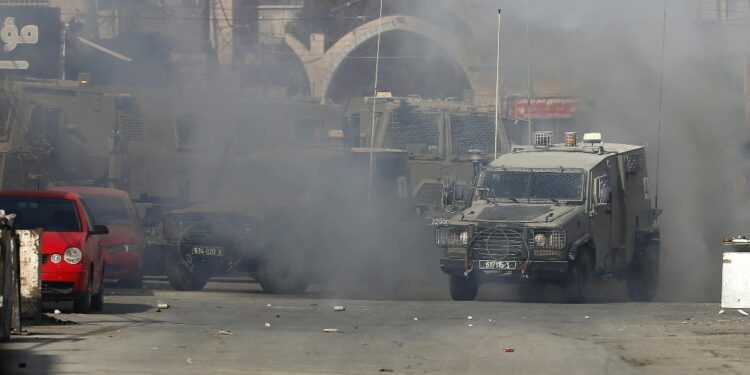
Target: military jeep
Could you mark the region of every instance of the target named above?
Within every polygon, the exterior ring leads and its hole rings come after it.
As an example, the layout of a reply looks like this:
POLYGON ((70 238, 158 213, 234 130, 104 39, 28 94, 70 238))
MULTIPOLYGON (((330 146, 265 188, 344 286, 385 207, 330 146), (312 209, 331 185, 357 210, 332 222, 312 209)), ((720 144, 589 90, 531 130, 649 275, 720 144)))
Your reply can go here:
POLYGON ((480 284, 492 282, 516 282, 523 299, 537 300, 546 284, 561 285, 566 301, 580 303, 586 301, 593 280, 608 274, 626 280, 629 296, 636 301, 650 300, 654 295, 658 276, 660 245, 656 220, 659 212, 651 206, 644 146, 603 143, 599 133, 586 133, 581 144, 576 133, 567 133, 565 144, 552 144, 550 133, 535 134, 535 146, 514 147, 511 152, 478 169, 475 181, 464 197, 459 193, 445 193, 445 204, 453 209, 455 215, 436 226, 436 244, 445 250, 440 265, 443 272, 450 276, 450 294, 454 300, 474 300, 480 284))

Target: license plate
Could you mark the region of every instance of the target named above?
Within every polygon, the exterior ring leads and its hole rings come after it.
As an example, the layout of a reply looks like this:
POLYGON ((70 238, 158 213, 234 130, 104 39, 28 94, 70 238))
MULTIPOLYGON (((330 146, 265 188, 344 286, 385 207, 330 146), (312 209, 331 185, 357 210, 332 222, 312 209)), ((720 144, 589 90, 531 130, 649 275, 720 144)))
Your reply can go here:
POLYGON ((494 261, 486 260, 484 261, 479 261, 479 268, 489 270, 515 270, 517 267, 517 261, 494 261))
POLYGON ((210 256, 214 256, 223 257, 224 255, 224 249, 221 247, 193 247, 192 250, 192 254, 195 255, 210 256))

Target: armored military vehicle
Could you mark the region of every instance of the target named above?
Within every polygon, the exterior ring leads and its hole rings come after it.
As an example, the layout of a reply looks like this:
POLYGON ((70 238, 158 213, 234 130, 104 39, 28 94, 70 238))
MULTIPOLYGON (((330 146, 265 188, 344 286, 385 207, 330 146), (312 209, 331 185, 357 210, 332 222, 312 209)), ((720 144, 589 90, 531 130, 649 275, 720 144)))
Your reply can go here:
MULTIPOLYGON (((360 249, 368 243, 368 236, 378 237, 383 248, 399 249, 395 244, 387 245, 389 238, 384 234, 397 232, 398 217, 405 217, 410 207, 408 169, 405 152, 398 150, 353 148, 348 150, 339 145, 302 145, 293 149, 277 149, 257 151, 228 162, 219 196, 216 200, 173 211, 165 216, 161 232, 163 236, 162 246, 169 249, 167 272, 170 283, 177 290, 194 290, 202 288, 210 276, 233 270, 247 271, 258 281, 265 292, 278 293, 298 293, 304 291, 311 282, 336 272, 338 267, 345 264, 350 266, 354 260, 346 257, 365 256, 360 249), (393 227, 373 224, 374 218, 390 217, 393 227), (374 165, 371 179, 369 175, 370 156, 374 165)), ((386 250, 369 252, 382 258, 386 250)))
POLYGON ((488 164, 478 175, 468 196, 447 196, 447 202, 457 213, 436 228, 436 244, 445 249, 440 268, 450 277, 450 292, 454 300, 473 300, 480 284, 491 282, 515 282, 519 284, 522 296, 527 299, 536 299, 545 283, 561 285, 566 301, 583 302, 588 296, 591 282, 600 276, 611 275, 626 280, 628 292, 633 300, 646 301, 654 296, 659 267, 660 239, 656 219, 659 212, 651 206, 644 147, 624 144, 604 143, 598 133, 586 133, 581 144, 574 133, 566 134, 565 144, 552 144, 551 133, 536 133, 534 146, 518 147, 488 164))
POLYGON ((443 100, 428 100, 415 95, 408 97, 374 98, 364 98, 361 102, 350 104, 350 119, 366 135, 364 144, 372 144, 376 147, 399 149, 408 151, 414 201, 427 217, 447 217, 441 206, 443 183, 450 183, 461 189, 470 185, 473 173, 470 151, 478 151, 486 155, 493 155, 497 144, 499 154, 509 152, 511 143, 502 121, 498 122, 497 143, 494 142, 496 121, 494 107, 479 106, 450 98, 443 100), (375 101, 375 126, 374 139, 370 139, 371 135, 373 100, 375 101), (451 181, 445 181, 444 176, 451 176, 451 181))

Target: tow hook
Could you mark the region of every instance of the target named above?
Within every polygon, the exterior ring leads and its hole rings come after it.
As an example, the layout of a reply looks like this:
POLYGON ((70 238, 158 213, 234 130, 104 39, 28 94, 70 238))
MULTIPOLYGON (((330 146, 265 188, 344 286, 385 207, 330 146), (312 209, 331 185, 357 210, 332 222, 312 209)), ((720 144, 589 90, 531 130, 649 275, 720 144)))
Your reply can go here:
POLYGON ((469 278, 469 276, 473 270, 473 266, 467 261, 465 265, 465 268, 464 277, 469 278))
POLYGON ((524 279, 528 279, 529 277, 529 264, 528 262, 524 264, 521 269, 521 278, 524 279))

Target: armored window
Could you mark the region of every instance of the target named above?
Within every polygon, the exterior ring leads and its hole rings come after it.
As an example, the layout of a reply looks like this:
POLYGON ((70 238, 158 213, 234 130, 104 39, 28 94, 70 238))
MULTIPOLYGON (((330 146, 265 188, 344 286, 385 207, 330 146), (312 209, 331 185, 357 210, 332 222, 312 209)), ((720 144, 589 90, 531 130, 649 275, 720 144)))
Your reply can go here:
POLYGON ((636 154, 630 154, 625 156, 625 168, 626 174, 634 174, 642 170, 644 166, 644 159, 643 154, 640 153, 636 154))
POLYGON ((133 98, 128 96, 116 97, 118 129, 120 136, 125 140, 138 142, 143 140, 142 115, 133 98))
POLYGON ((578 201, 582 200, 585 174, 580 169, 560 170, 536 169, 534 170, 495 170, 485 173, 481 186, 489 190, 487 198, 505 199, 513 201, 522 200, 557 200, 578 201))
POLYGON ((455 113, 450 115, 451 125, 451 133, 452 153, 454 158, 467 159, 469 150, 477 149, 486 154, 490 154, 494 152, 494 144, 493 140, 495 132, 494 114, 480 113, 455 113))
POLYGON ((11 107, 11 102, 9 98, 4 94, 0 93, 0 141, 7 141, 9 134, 8 130, 10 117, 11 107))
POLYGON ((440 156, 439 141, 440 137, 438 129, 440 114, 413 110, 394 110, 391 114, 389 123, 384 135, 384 147, 409 151, 410 155, 429 156, 440 156))
POLYGON ((609 176, 604 175, 594 179, 594 198, 596 205, 605 205, 611 203, 611 186, 609 176))

